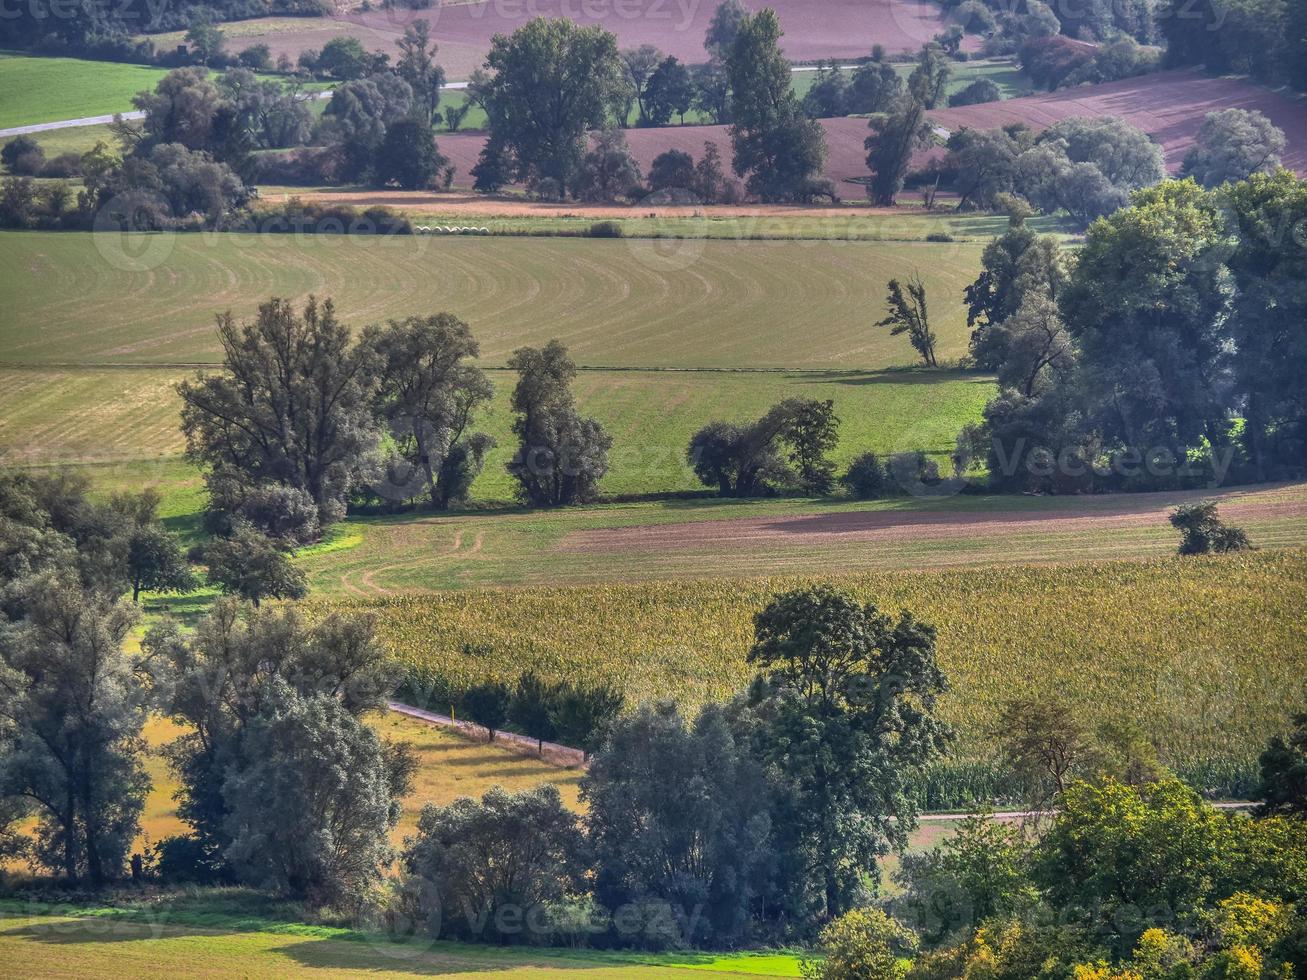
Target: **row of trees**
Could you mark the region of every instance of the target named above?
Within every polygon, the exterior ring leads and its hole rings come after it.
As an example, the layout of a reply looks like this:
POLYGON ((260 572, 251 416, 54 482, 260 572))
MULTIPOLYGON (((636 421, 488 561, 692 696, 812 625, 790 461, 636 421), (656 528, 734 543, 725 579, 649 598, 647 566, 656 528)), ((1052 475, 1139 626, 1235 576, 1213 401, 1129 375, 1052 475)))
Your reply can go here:
MULTIPOLYGON (((484 372, 471 363, 480 349, 466 324, 447 312, 369 327, 355 341, 330 302, 310 299, 302 311, 277 298, 261 305, 255 321, 239 325, 229 312, 217 318, 224 371, 180 383, 188 458, 204 468, 209 498, 208 530, 228 536, 245 524, 293 545, 315 540, 324 528, 342 518, 351 502, 401 504, 422 498, 438 510, 464 498, 495 440, 473 426, 494 392, 484 372)), ((508 361, 519 376, 511 400, 519 449, 508 465, 526 501, 540 506, 592 501, 606 469, 611 440, 596 421, 578 413, 570 387, 576 370, 564 346, 553 340, 542 348, 521 348, 508 361)))
POLYGON ((1299 472, 1305 462, 1307 411, 1298 391, 1306 350, 1294 327, 1305 304, 1300 251, 1286 232, 1307 212, 1304 183, 1284 170, 1206 191, 1191 181, 1170 182, 1136 193, 1131 206, 1093 224, 1073 262, 1053 240, 1033 234, 1017 213, 1007 233, 984 250, 982 275, 968 290, 974 359, 999 375, 1000 393, 985 409, 983 426, 965 430, 959 440, 959 461, 987 459, 991 485, 1006 489, 1068 490, 1159 487, 1281 477, 1299 472))

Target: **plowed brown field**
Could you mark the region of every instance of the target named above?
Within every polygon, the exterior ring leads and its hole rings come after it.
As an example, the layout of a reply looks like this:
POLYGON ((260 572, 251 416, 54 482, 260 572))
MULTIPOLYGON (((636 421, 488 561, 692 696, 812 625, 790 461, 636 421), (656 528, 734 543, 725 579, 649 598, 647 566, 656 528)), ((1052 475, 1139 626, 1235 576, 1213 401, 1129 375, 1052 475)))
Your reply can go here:
MULTIPOLYGON (((367 48, 394 52, 396 41, 410 22, 422 18, 431 24, 431 37, 439 44, 440 60, 451 79, 463 79, 481 64, 494 33, 510 33, 535 16, 565 17, 583 25, 599 25, 616 34, 622 48, 650 43, 688 63, 705 61, 702 41, 716 5, 712 0, 488 0, 472 3, 448 3, 420 11, 393 9, 350 14, 339 18, 305 18, 302 30, 288 30, 283 17, 265 33, 254 32, 249 24, 228 41, 234 51, 258 43, 267 43, 275 56, 284 51, 294 58, 304 49, 319 48, 331 36, 346 35, 359 38, 367 48)), ((785 33, 781 46, 788 57, 797 61, 865 57, 876 43, 892 53, 916 50, 946 26, 939 6, 922 0, 745 0, 749 8, 775 8, 785 33)), ((971 51, 979 48, 979 38, 969 36, 963 46, 971 51)))

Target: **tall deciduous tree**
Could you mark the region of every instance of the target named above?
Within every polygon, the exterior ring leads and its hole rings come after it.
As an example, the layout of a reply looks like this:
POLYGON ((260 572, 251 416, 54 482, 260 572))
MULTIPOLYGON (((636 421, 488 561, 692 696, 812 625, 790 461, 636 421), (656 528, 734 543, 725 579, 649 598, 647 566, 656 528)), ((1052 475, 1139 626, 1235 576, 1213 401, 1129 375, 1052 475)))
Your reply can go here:
POLYGON ((726 62, 732 96, 732 134, 735 173, 746 180, 747 191, 767 201, 806 200, 819 195, 834 196, 833 188, 819 180, 826 157, 825 137, 819 123, 806 117, 792 90, 791 68, 778 46, 782 32, 775 12, 767 8, 757 14, 744 17, 726 62))
POLYGON ((1227 408, 1231 385, 1230 347, 1225 329, 1234 285, 1223 263, 1227 243, 1215 203, 1192 182, 1171 182, 1137 193, 1132 206, 1092 225, 1060 303, 1067 326, 1081 349, 1083 386, 1092 412, 1108 441, 1146 461, 1158 461, 1171 472, 1205 441, 1215 450, 1230 444, 1230 425, 1227 408))
POLYGON ((891 327, 891 335, 908 334, 911 343, 926 365, 933 367, 937 366, 935 351, 936 336, 930 326, 925 287, 919 275, 914 272, 905 285, 893 278, 888 284, 887 315, 875 325, 891 327))
POLYGON ((358 480, 360 463, 377 446, 378 428, 371 411, 374 380, 367 370, 367 361, 350 342, 350 330, 338 320, 330 299, 320 304, 312 296, 299 314, 288 300, 274 298, 260 306, 256 321, 239 325, 229 312, 218 317, 218 335, 224 353, 223 374, 201 375, 177 386, 183 401, 182 426, 187 439, 187 455, 193 462, 208 467, 210 475, 237 475, 249 484, 280 483, 305 491, 314 501, 324 526, 344 516, 348 494, 358 480))
POLYGON ((876 875, 879 858, 892 849, 903 851, 917 814, 907 790, 924 766, 941 755, 951 739, 950 728, 934 716, 938 696, 948 687, 936 660, 934 629, 903 612, 897 620, 826 585, 780 594, 755 617, 755 642, 747 658, 759 672, 749 697, 759 721, 757 750, 779 777, 787 802, 778 823, 778 837, 802 859, 795 886, 803 900, 812 901, 830 919, 849 909, 864 875, 876 875))
POLYGON ((439 107, 441 90, 445 83, 445 71, 435 60, 437 46, 430 41, 429 22, 419 18, 407 26, 397 45, 400 55, 395 67, 396 73, 408 83, 413 93, 415 115, 422 121, 432 123, 439 107))
POLYGON ((607 470, 607 455, 613 441, 597 420, 579 415, 570 386, 577 370, 565 347, 555 339, 541 349, 524 347, 514 351, 508 365, 520 375, 512 397, 512 409, 517 415, 512 428, 520 443, 518 451, 507 470, 519 482, 521 495, 532 504, 552 506, 590 501, 598 495, 598 483, 607 470))
POLYGON ((269 684, 262 708, 245 731, 242 748, 248 764, 228 771, 221 790, 228 809, 224 826, 230 840, 224 855, 243 880, 282 893, 333 903, 361 899, 372 885, 381 880, 394 855, 388 838, 402 811, 398 800, 410 791, 415 762, 407 753, 391 751, 372 729, 329 693, 299 695, 279 677, 269 684))
POLYGON ((770 798, 764 772, 736 737, 721 706, 708 706, 691 726, 669 702, 653 706, 647 704, 614 725, 604 748, 593 758, 580 790, 587 807, 586 822, 596 866, 596 897, 611 909, 648 897, 671 904, 678 921, 691 927, 682 938, 687 943, 732 944, 745 938, 770 886, 773 863, 770 798))
POLYGON ((151 629, 143 643, 155 703, 161 712, 186 726, 187 732, 168 745, 165 752, 181 785, 177 795, 179 817, 190 826, 205 851, 219 863, 237 828, 227 822, 233 808, 224 788, 229 774, 241 772, 256 758, 245 742, 246 731, 262 712, 272 719, 286 703, 284 684, 299 698, 327 695, 356 717, 381 707, 394 684, 384 650, 375 638, 373 622, 369 618, 332 616, 311 625, 304 622, 294 607, 255 609, 224 598, 187 635, 171 620, 151 629))
POLYGON ((135 620, 131 607, 84 591, 79 584, 49 574, 26 581, 26 618, 0 631, 0 797, 7 805, 19 800, 37 814, 34 857, 39 864, 72 881, 83 881, 98 887, 122 875, 151 783, 142 762, 144 750, 141 734, 146 715, 147 693, 121 647, 135 620))
POLYGON ((579 27, 570 21, 535 18, 509 36, 495 35, 486 61, 492 73, 478 89, 488 116, 491 144, 511 161, 513 175, 552 195, 561 197, 568 189, 585 149, 586 132, 616 120, 622 108, 623 78, 615 36, 599 27, 579 27))
POLYGON ((377 406, 404 461, 418 472, 433 507, 445 508, 460 492, 446 481, 458 480, 458 471, 446 470, 446 463, 463 455, 456 447, 477 446, 476 465, 488 447, 470 431, 477 411, 492 397, 493 389, 483 370, 468 362, 479 355, 479 346, 466 323, 449 313, 391 321, 386 328, 367 328, 360 342, 376 362, 373 366, 378 375, 377 406))
POLYGON ((872 174, 868 187, 868 195, 877 205, 894 206, 897 195, 902 189, 914 153, 928 145, 931 131, 922 105, 914 96, 906 95, 898 98, 884 116, 873 117, 869 124, 871 134, 866 138, 867 164, 872 174))

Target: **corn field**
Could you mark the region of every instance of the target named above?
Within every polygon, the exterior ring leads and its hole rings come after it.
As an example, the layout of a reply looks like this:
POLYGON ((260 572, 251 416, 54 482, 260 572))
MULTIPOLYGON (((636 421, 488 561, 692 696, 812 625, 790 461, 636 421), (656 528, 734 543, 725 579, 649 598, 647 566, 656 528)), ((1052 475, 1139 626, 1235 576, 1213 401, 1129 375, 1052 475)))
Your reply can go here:
MULTIPOLYGON (((1231 786, 1245 782, 1267 737, 1286 726, 1290 712, 1304 709, 1307 665, 1307 552, 1288 551, 1205 558, 1167 558, 1148 561, 834 576, 834 583, 894 614, 903 607, 937 628, 939 657, 952 685, 940 710, 958 731, 957 761, 974 767, 949 777, 990 785, 995 777, 974 772, 994 758, 989 736, 998 711, 1013 698, 1053 694, 1070 701, 1089 724, 1108 719, 1133 723, 1153 738, 1170 766, 1211 785, 1231 786)), ((319 609, 375 611, 382 636, 416 685, 425 677, 461 683, 493 678, 511 681, 529 668, 550 677, 615 683, 626 692, 628 703, 671 697, 690 707, 730 695, 746 684, 753 615, 777 592, 818 581, 810 576, 395 595, 387 598, 320 601, 319 609)))

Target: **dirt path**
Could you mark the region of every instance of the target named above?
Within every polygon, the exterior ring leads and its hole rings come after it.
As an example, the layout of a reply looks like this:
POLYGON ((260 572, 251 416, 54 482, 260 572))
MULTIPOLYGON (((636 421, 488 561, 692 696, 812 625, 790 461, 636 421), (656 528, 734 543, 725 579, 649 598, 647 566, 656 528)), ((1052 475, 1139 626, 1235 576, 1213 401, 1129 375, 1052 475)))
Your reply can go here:
MULTIPOLYGON (((511 732, 497 731, 495 735, 494 744, 562 766, 571 768, 585 765, 585 754, 580 750, 550 742, 539 743, 534 739, 511 732)), ((393 701, 387 701, 388 708, 396 713, 434 725, 475 741, 488 741, 489 731, 483 727, 467 721, 457 721, 449 716, 393 701)))

